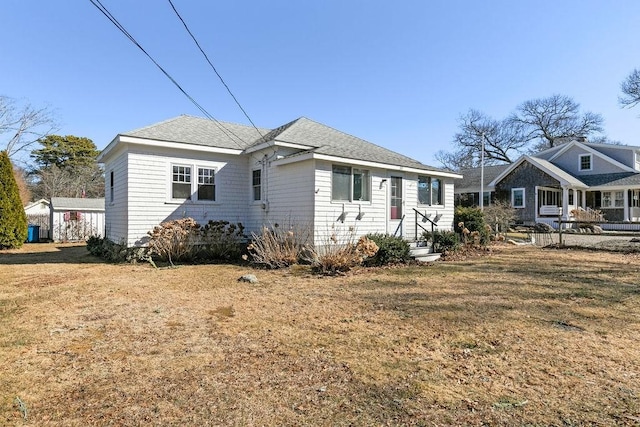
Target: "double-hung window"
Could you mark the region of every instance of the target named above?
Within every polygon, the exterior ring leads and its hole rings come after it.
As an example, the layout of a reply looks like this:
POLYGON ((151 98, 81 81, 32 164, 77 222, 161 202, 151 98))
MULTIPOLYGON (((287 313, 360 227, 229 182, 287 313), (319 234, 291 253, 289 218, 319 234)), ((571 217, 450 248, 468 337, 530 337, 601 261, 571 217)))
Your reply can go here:
POLYGON ((180 199, 191 200, 191 167, 182 165, 172 165, 172 178, 171 199, 180 199))
POLYGON ((617 208, 624 207, 624 191, 603 191, 601 199, 601 208, 617 208))
POLYGON ((261 170, 259 169, 257 170, 253 170, 252 175, 252 179, 253 199, 254 201, 258 201, 261 200, 261 170))
POLYGON ((200 200, 215 201, 215 170, 212 168, 198 168, 198 178, 197 199, 200 200))
POLYGON ((371 195, 370 174, 368 170, 354 168, 347 166, 333 165, 332 170, 332 200, 339 201, 371 201, 371 195))
POLYGON ((442 191, 443 187, 441 179, 424 176, 418 176, 418 196, 419 204, 426 205, 443 205, 442 191))
POLYGON ((513 188, 511 191, 511 203, 513 208, 525 208, 525 189, 523 188, 513 188))

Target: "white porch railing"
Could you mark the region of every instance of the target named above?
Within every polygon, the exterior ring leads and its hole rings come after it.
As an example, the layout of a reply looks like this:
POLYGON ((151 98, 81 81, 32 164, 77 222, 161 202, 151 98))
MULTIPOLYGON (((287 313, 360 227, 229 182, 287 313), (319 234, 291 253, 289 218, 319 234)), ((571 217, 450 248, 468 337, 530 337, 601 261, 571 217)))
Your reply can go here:
POLYGON ((562 207, 553 205, 544 205, 539 207, 539 215, 548 216, 558 216, 562 214, 562 207))

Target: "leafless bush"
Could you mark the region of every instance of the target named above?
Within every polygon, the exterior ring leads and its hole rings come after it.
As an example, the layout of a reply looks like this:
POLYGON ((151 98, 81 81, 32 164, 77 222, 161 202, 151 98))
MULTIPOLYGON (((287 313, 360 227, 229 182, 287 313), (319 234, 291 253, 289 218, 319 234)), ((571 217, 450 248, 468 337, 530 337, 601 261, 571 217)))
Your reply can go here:
POLYGON ((252 242, 248 245, 249 254, 253 263, 269 268, 273 269, 286 267, 297 263, 300 257, 301 252, 306 243, 299 239, 295 229, 292 227, 285 229, 275 225, 272 227, 263 227, 260 234, 252 233, 252 242))
POLYGON ((348 271, 352 268, 363 263, 364 259, 375 256, 379 249, 377 244, 372 240, 365 236, 361 237, 355 244, 354 240, 355 232, 351 227, 343 236, 339 235, 339 231, 334 230, 330 233, 326 233, 326 238, 322 245, 313 246, 306 255, 306 260, 310 262, 314 270, 323 274, 335 274, 348 271))
POLYGON ((604 217, 602 211, 593 209, 584 210, 586 209, 578 208, 580 209, 575 209, 570 212, 571 216, 573 216, 577 222, 584 221, 603 221, 604 217))
POLYGON ((219 221, 210 221, 205 225, 199 228, 199 244, 197 250, 197 254, 199 258, 209 260, 211 259, 229 261, 238 261, 246 245, 246 240, 247 236, 244 233, 244 226, 240 223, 235 224, 225 221, 217 220, 219 221))
POLYGON ((173 262, 189 256, 193 253, 194 248, 199 239, 199 226, 193 218, 183 218, 183 219, 167 221, 162 223, 154 228, 149 234, 150 238, 148 246, 150 255, 156 255, 162 259, 166 260, 173 266, 173 262))
POLYGON ((508 231, 510 225, 514 223, 516 218, 516 211, 507 201, 498 201, 484 208, 484 217, 487 224, 491 226, 492 231, 496 234, 508 231))

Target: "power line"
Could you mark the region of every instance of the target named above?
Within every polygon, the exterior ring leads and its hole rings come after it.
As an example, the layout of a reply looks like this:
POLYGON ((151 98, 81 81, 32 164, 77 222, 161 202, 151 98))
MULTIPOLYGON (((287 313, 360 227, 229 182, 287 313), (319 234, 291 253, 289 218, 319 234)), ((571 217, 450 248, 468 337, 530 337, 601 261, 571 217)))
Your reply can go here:
POLYGON ((227 84, 200 45, 196 38, 190 30, 186 23, 173 4, 172 0, 168 0, 173 10, 198 48, 204 57, 219 79, 235 102, 257 132, 260 136, 262 140, 264 137, 260 131, 251 119, 248 114, 242 106, 227 84))
POLYGON ((247 143, 232 131, 226 127, 213 116, 190 95, 186 92, 174 78, 151 56, 110 12, 101 2, 100 0, 88 0, 106 17, 135 45, 146 55, 167 78, 193 103, 206 117, 214 122, 222 132, 238 146, 243 150, 247 144, 247 143), (232 136, 233 135, 237 140, 235 140, 232 136), (243 144, 238 143, 238 140, 243 144))

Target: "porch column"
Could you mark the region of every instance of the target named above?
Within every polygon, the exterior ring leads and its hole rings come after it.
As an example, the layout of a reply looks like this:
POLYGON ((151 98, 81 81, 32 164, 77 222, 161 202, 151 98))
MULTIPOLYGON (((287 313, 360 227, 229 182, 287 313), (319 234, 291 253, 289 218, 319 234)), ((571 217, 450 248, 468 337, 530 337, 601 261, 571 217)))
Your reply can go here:
MULTIPOLYGON (((562 219, 564 220, 568 220, 569 218, 568 199, 569 201, 569 191, 567 187, 563 187, 562 190, 562 219)), ((575 195, 574 193, 574 197, 575 199, 575 195)))
POLYGON ((629 216, 630 211, 629 206, 629 190, 625 188, 624 193, 624 221, 629 221, 630 219, 630 214, 629 216))

